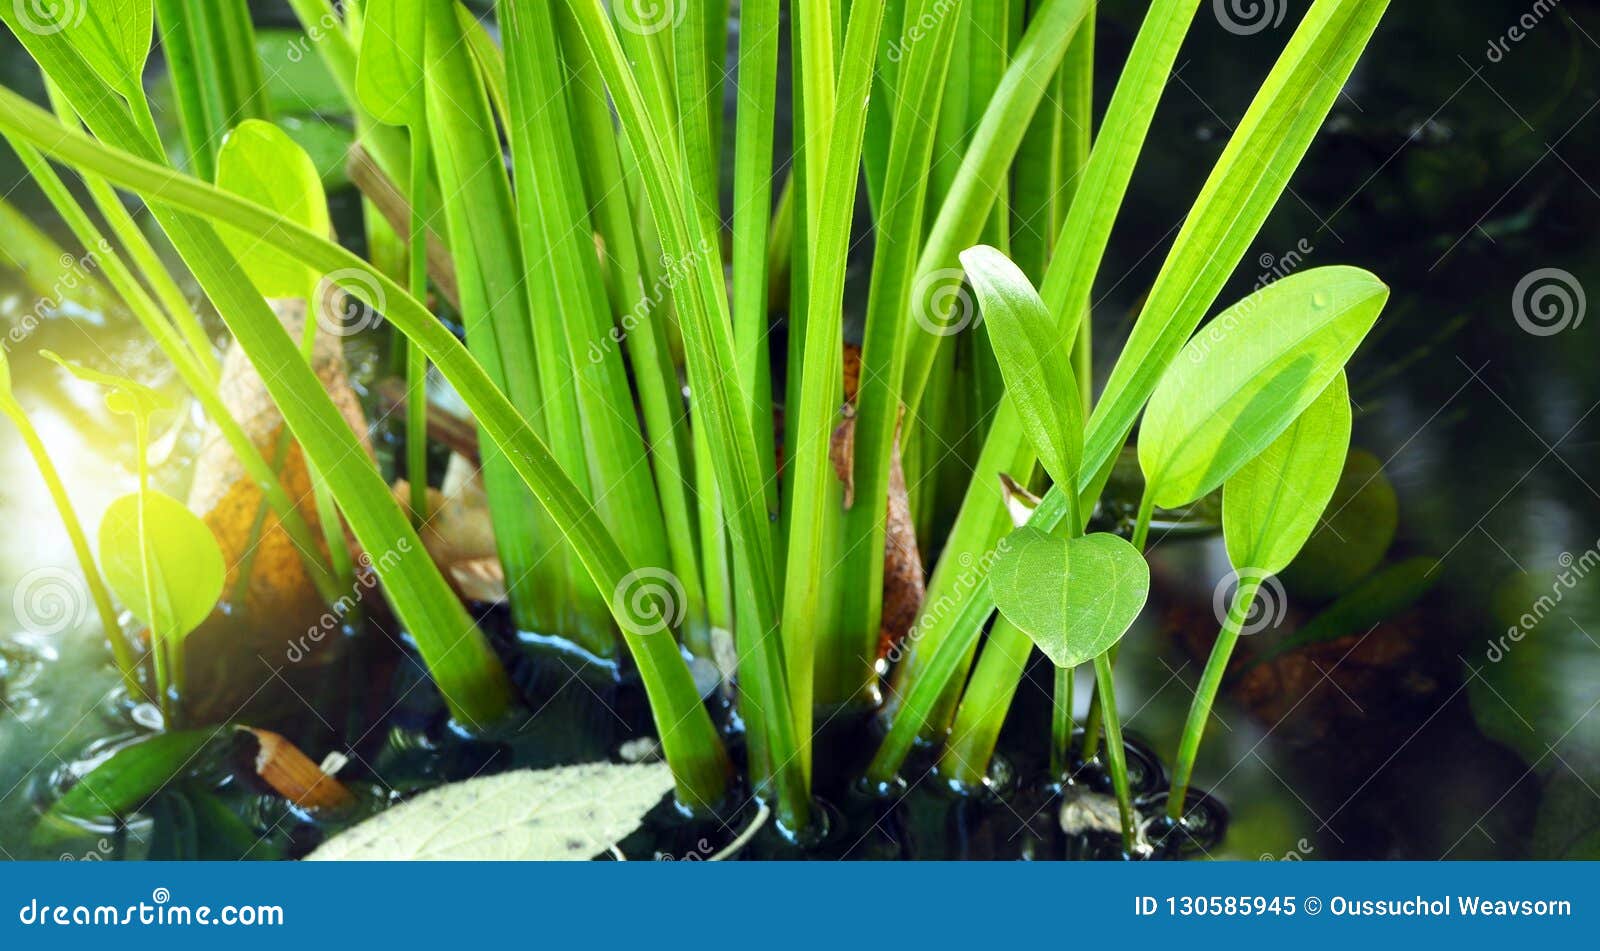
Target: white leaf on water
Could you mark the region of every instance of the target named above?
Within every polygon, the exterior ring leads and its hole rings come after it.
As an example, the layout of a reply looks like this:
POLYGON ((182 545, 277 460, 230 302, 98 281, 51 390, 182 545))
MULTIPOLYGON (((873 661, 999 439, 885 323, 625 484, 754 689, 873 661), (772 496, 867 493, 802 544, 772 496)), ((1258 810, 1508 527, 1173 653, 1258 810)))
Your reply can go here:
POLYGON ((442 786, 394 807, 333 838, 309 855, 308 860, 446 861, 475 860, 516 861, 589 860, 637 829, 644 815, 673 788, 669 766, 660 762, 623 765, 596 763, 495 775, 442 786))

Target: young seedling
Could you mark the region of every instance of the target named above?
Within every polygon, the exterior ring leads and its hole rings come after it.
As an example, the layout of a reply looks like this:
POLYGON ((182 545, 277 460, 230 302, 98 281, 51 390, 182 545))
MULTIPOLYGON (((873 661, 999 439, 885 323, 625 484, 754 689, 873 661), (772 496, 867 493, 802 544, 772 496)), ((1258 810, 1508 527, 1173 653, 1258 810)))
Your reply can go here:
POLYGON ((1146 482, 1133 533, 1133 544, 1143 552, 1155 506, 1172 509, 1188 506, 1216 489, 1243 465, 1260 454, 1326 389, 1370 330, 1388 298, 1389 289, 1372 274, 1348 266, 1311 269, 1269 285, 1224 312, 1191 341, 1157 385, 1145 412, 1137 451, 1146 482))
POLYGON ((1225 545, 1238 582, 1230 608, 1202 675, 1183 730, 1168 802, 1169 818, 1182 820, 1188 788, 1200 744, 1220 685, 1243 625, 1248 621, 1261 583, 1287 566, 1309 538, 1333 494, 1348 450, 1352 423, 1347 381, 1342 371, 1274 442, 1227 481, 1222 498, 1225 545))
POLYGON ((82 380, 108 388, 105 403, 113 413, 133 418, 138 489, 113 501, 104 514, 98 535, 100 560, 108 584, 132 614, 149 625, 150 646, 159 703, 167 723, 175 723, 175 701, 183 689, 183 639, 209 617, 222 591, 226 569, 220 549, 208 526, 181 503, 150 487, 148 455, 151 418, 168 404, 156 391, 136 382, 68 362, 46 350, 44 355, 82 380))
MULTIPOLYGON (((1384 0, 1318 0, 1308 11, 1237 128, 1191 210, 1086 425, 1084 474, 1077 487, 1080 497, 1096 501, 1152 393, 1243 258, 1341 92, 1388 5, 1384 0)), ((893 779, 922 733, 942 728, 942 700, 963 680, 974 647, 994 607, 988 585, 964 583, 959 566, 981 557, 1004 529, 993 504, 977 498, 1000 472, 1018 473, 1016 421, 1001 426, 1009 407, 1004 400, 968 496, 930 585, 927 603, 941 606, 918 626, 918 639, 897 678, 890 730, 867 771, 875 783, 893 779)), ((1044 282, 1044 296, 1063 322, 1073 319, 1093 282, 1101 249, 1155 105, 1193 5, 1154 3, 1101 131, 1044 282)), ((1058 485, 1045 494, 1032 521, 1051 531, 1067 518, 1071 488, 1058 485)))
MULTIPOLYGON (((1118 801, 1125 847, 1132 848, 1135 830, 1118 714, 1115 704, 1109 653, 1136 620, 1148 597, 1149 571, 1142 557, 1128 542, 1110 533, 1080 536, 1078 513, 1070 511, 1063 538, 1029 527, 1019 528, 1005 539, 991 575, 991 585, 1002 620, 1028 636, 1065 675, 1057 678, 1057 707, 1066 705, 1065 684, 1075 666, 1092 660, 1103 702, 1101 709, 1109 744, 1108 761, 1118 801)), ((1072 339, 1060 336, 1036 292, 1018 267, 994 249, 980 246, 963 253, 962 260, 990 327, 994 350, 1009 395, 1029 440, 1051 478, 1061 485, 1076 486, 1084 450, 1081 396, 1071 363, 1072 339)), ((1066 751, 1056 748, 1053 757, 1063 763, 1066 751)), ((1058 746, 1070 734, 1056 730, 1058 746)))

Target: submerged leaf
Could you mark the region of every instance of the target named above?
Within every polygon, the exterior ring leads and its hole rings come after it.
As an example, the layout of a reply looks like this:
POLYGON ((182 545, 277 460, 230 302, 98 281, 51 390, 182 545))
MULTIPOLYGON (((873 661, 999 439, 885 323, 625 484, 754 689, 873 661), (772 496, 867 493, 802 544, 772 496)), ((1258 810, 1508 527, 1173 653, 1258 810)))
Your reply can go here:
POLYGON ((1154 504, 1171 509, 1186 505, 1216 488, 1275 441, 1328 386, 1373 326, 1389 295, 1389 289, 1372 274, 1351 267, 1327 267, 1294 275, 1272 284, 1226 311, 1192 339, 1183 353, 1163 377, 1149 403, 1139 441, 1139 456, 1154 504))
POLYGON ((154 607, 147 601, 141 546, 139 492, 119 497, 107 508, 99 532, 99 554, 107 583, 133 614, 150 625, 161 638, 182 638, 201 624, 210 614, 222 592, 226 569, 217 541, 204 522, 176 500, 155 490, 145 494, 144 550, 149 559, 154 607))
MULTIPOLYGON (((217 156, 217 186, 272 210, 320 236, 330 233, 330 219, 319 173, 306 152, 286 132, 271 123, 251 119, 232 129, 217 156)), ((312 269, 276 249, 260 235, 219 224, 217 231, 259 292, 268 298, 311 298, 318 276, 312 269)))
POLYGON ((1540 777, 1549 777, 1575 768, 1593 779, 1600 761, 1600 718, 1596 718, 1596 684, 1600 682, 1600 587, 1594 584, 1592 574, 1600 565, 1594 549, 1562 555, 1556 564, 1507 579, 1493 595, 1492 621, 1499 624, 1469 641, 1462 659, 1473 718, 1486 735, 1518 752, 1540 777), (1553 742, 1559 751, 1550 756, 1553 742))
POLYGON ((1291 562, 1313 532, 1335 489, 1349 444, 1352 421, 1346 376, 1341 371, 1320 397, 1276 440, 1262 454, 1241 468, 1225 485, 1223 496, 1223 528, 1229 558, 1237 570, 1251 569, 1263 575, 1276 574, 1291 562))
POLYGON ((595 763, 533 771, 520 771, 444 785, 390 809, 333 838, 308 856, 308 860, 585 860, 605 851, 638 827, 644 815, 674 788, 670 767, 660 762, 625 765, 595 763))
POLYGON ((1363 633, 1409 609, 1433 588, 1439 579, 1437 558, 1417 557, 1390 566, 1366 579, 1345 595, 1283 639, 1254 658, 1245 669, 1269 662, 1294 651, 1363 633))
POLYGON ((1074 338, 1062 335, 1039 296, 1020 269, 996 249, 982 245, 963 252, 960 258, 972 283, 990 331, 989 336, 1009 396, 1018 413, 1023 428, 1046 471, 1057 484, 1076 486, 1084 447, 1082 396, 1070 361, 1074 338))
MULTIPOLYGON (((221 546, 230 572, 228 591, 237 592, 239 570, 249 569, 242 614, 246 622, 259 618, 268 623, 231 624, 230 643, 241 659, 282 653, 285 629, 318 628, 325 605, 304 565, 301 552, 276 515, 263 510, 263 494, 213 422, 207 422, 187 499, 190 509, 202 515, 221 546)), ((224 356, 218 392, 226 408, 264 457, 274 461, 285 419, 244 349, 234 342, 224 356)), ((368 420, 349 378, 349 368, 343 356, 336 316, 325 311, 318 313, 312 364, 318 380, 367 457, 371 456, 368 420)), ((278 468, 278 479, 313 533, 316 558, 327 558, 304 454, 299 443, 291 443, 278 468)), ((271 306, 289 337, 301 340, 309 306, 304 300, 273 300, 271 306)), ((331 659, 335 652, 319 650, 312 655, 320 660, 331 659)), ((327 295, 319 295, 318 306, 328 306, 327 295)))
POLYGON ((191 766, 204 746, 217 734, 208 730, 161 733, 124 747, 103 761, 52 805, 34 836, 36 841, 52 841, 81 830, 73 821, 122 820, 173 779, 191 766))
POLYGON ((1023 632, 1059 667, 1073 667, 1097 657, 1116 644, 1136 620, 1149 594, 1149 571, 1145 560, 1129 542, 1116 535, 1096 534, 1066 540, 1026 526, 1008 536, 990 577, 999 613, 1023 632))

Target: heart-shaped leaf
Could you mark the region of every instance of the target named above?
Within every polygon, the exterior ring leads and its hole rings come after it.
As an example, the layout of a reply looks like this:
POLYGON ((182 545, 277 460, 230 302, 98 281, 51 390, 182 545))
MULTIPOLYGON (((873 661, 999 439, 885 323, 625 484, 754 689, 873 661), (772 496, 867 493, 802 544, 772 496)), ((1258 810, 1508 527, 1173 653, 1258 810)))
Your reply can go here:
POLYGON ((960 257, 977 296, 1007 392, 1018 412, 1022 427, 1046 471, 1057 484, 1076 487, 1083 455, 1084 435, 1082 396, 1070 361, 1074 338, 1062 335, 1023 271, 993 247, 977 246, 962 253, 960 257))
POLYGON ((1259 456, 1244 466, 1225 484, 1223 498, 1223 524, 1226 546, 1231 562, 1237 570, 1251 569, 1264 575, 1278 573, 1294 559, 1316 527, 1338 483, 1349 444, 1352 422, 1346 375, 1341 371, 1318 399, 1259 456))
POLYGON ((182 638, 201 624, 210 614, 222 592, 227 570, 219 547, 208 526, 174 498, 152 490, 145 494, 144 542, 141 553, 140 494, 134 493, 117 498, 106 510, 99 532, 99 554, 106 581, 130 612, 148 624, 161 638, 182 638), (154 608, 146 597, 144 566, 146 556, 150 567, 150 582, 154 608))
POLYGON ((1094 534, 1067 540, 1026 526, 1009 535, 991 574, 991 585, 1000 614, 1026 634, 1058 667, 1073 667, 1090 660, 1114 646, 1134 623, 1147 600, 1149 588, 1148 564, 1128 541, 1111 534, 1094 534))
POLYGON ((389 125, 409 125, 421 116, 424 105, 423 65, 425 54, 425 32, 427 5, 416 0, 368 0, 364 7, 361 43, 356 79, 356 90, 363 106, 378 120, 389 125))
POLYGON ((1139 440, 1139 457, 1153 501, 1161 507, 1178 509, 1214 490, 1279 437, 1330 384, 1374 324, 1389 295, 1389 289, 1372 274, 1349 266, 1309 270, 1273 283, 1217 317, 1192 339, 1161 381, 1149 403, 1139 440))
POLYGON ((518 771, 445 785, 390 809, 333 838, 309 855, 307 860, 480 860, 519 861, 586 860, 603 852, 636 829, 644 815, 673 788, 673 777, 666 763, 621 765, 594 763, 534 771, 518 771))
MULTIPOLYGON (((272 123, 251 119, 231 130, 217 158, 217 186, 272 210, 320 236, 330 233, 330 218, 320 176, 308 155, 287 133, 272 123)), ((263 297, 313 299, 318 274, 307 266, 275 249, 272 243, 260 235, 219 224, 217 231, 263 297)))

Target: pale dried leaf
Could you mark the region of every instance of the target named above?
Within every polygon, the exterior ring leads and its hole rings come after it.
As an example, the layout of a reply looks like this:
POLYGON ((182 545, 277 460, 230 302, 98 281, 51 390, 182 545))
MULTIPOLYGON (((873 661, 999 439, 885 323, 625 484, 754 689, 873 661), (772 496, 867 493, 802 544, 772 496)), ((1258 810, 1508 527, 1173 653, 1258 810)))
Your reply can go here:
POLYGON ((392 808, 331 839, 308 856, 308 860, 450 861, 473 860, 518 861, 584 860, 605 852, 639 827, 643 817, 674 787, 671 772, 665 762, 623 765, 596 763, 533 771, 519 771, 445 785, 392 808))

